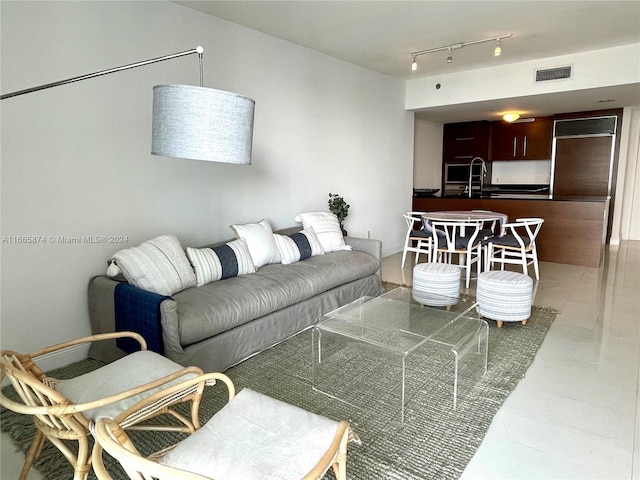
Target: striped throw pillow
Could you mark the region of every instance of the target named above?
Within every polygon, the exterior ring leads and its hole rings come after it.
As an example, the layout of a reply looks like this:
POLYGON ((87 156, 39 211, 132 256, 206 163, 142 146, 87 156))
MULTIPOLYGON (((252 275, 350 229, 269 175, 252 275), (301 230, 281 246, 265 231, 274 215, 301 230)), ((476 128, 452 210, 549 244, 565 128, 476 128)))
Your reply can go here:
POLYGON ((211 248, 195 248, 187 247, 186 251, 187 256, 195 271, 197 286, 201 286, 209 283, 236 276, 252 273, 256 271, 245 239, 238 239, 226 244, 211 248))
POLYGON ((314 231, 310 230, 303 230, 299 232, 288 236, 278 234, 274 234, 274 238, 281 257, 281 264, 290 264, 317 255, 324 255, 324 250, 314 231))
POLYGON ((162 235, 131 248, 122 250, 114 254, 113 258, 119 269, 130 284, 145 290, 168 296, 196 285, 196 278, 194 272, 177 238, 173 235, 162 235))

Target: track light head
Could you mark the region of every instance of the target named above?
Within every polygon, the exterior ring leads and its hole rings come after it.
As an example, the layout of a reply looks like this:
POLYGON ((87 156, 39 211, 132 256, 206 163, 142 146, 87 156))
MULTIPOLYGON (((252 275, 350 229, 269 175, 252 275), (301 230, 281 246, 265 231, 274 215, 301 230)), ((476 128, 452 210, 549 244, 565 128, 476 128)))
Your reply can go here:
POLYGON ((450 45, 414 52, 411 53, 413 60, 411 66, 412 72, 418 69, 416 57, 424 54, 438 52, 447 50, 448 54, 446 60, 448 64, 453 62, 452 50, 462 48, 466 46, 496 41, 496 46, 494 50, 494 56, 500 56, 502 52, 500 41, 503 39, 513 37, 513 34, 508 34, 485 39, 455 43, 450 45))

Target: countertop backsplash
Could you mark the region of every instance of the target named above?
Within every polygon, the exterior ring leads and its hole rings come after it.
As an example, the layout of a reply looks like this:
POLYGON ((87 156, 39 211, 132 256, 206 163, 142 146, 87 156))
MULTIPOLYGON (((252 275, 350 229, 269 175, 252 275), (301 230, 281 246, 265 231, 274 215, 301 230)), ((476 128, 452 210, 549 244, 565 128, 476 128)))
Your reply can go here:
POLYGON ((514 161, 496 161, 492 162, 492 185, 509 184, 549 184, 551 175, 551 160, 539 160, 535 161, 523 160, 518 160, 514 161))

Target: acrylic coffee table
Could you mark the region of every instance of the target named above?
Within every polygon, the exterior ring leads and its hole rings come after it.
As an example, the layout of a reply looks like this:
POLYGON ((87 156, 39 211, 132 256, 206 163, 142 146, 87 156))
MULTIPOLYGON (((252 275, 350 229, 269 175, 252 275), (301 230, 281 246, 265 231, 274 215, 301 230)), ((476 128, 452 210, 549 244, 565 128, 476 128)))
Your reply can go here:
MULTIPOLYGON (((314 391, 321 393, 356 407, 367 408, 362 403, 367 397, 369 402, 385 402, 384 411, 398 412, 400 424, 404 425, 407 388, 406 380, 412 366, 411 360, 427 358, 438 349, 445 348, 453 355, 450 362, 435 368, 451 369, 452 396, 453 408, 456 409, 461 387, 462 373, 473 382, 486 373, 488 353, 488 323, 482 319, 470 317, 472 306, 462 313, 448 312, 443 309, 423 305, 417 302, 411 289, 400 287, 378 297, 364 297, 326 314, 313 330, 312 384, 314 391), (415 355, 419 348, 422 355, 415 355)), ((425 377, 425 388, 429 388, 429 379, 425 377)))

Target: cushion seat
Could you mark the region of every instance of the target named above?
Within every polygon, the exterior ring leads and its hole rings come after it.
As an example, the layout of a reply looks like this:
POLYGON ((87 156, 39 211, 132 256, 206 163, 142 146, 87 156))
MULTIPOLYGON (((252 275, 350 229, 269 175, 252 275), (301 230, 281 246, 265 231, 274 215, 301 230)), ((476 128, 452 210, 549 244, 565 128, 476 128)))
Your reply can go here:
POLYGON ((162 464, 200 474, 218 480, 243 480, 250 479, 273 480, 298 480, 310 472, 328 450, 340 423, 245 388, 217 413, 199 430, 181 442, 160 460, 162 464))
POLYGON ((531 315, 533 280, 528 276, 517 272, 507 271, 490 271, 483 272, 478 276, 477 289, 478 313, 483 316, 497 321, 499 329, 505 322, 521 322, 525 324, 531 315))
POLYGON ((442 263, 423 263, 415 266, 413 272, 413 298, 419 303, 432 306, 450 306, 458 303, 460 288, 461 270, 458 266, 442 263))
POLYGON ((289 306, 303 301, 324 292, 375 273, 380 267, 378 260, 370 255, 357 251, 337 251, 324 255, 314 256, 289 265, 275 264, 266 265, 253 274, 230 278, 198 287, 187 289, 172 296, 177 303, 178 309, 180 343, 185 346, 195 343, 289 306))
MULTIPOLYGON (((520 244, 514 235, 509 234, 501 237, 495 237, 491 239, 491 243, 492 243, 496 246, 501 246, 514 247, 519 248, 520 244)), ((522 239, 526 248, 530 245, 531 241, 528 237, 524 236, 523 235, 522 239)))
MULTIPOLYGON (((169 375, 182 370, 182 366, 157 353, 147 350, 142 350, 133 353, 91 372, 66 380, 59 381, 55 389, 75 404, 86 403, 126 391, 169 375)), ((113 418, 142 399, 166 387, 197 375, 188 374, 155 389, 149 390, 141 394, 129 397, 119 402, 110 404, 83 412, 86 417, 94 422, 103 417, 113 418)))
POLYGON ((416 230, 415 229, 411 231, 410 237, 421 238, 430 238, 431 234, 423 230, 424 229, 416 230))

